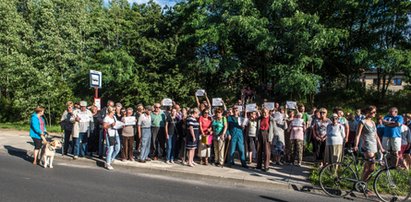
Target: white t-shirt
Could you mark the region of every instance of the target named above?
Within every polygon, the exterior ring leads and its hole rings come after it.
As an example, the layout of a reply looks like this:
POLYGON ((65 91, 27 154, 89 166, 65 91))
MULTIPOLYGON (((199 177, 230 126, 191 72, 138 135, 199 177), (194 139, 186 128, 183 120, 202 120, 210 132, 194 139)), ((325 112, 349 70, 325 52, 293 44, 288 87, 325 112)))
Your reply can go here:
MULTIPOLYGON (((117 130, 112 127, 110 127, 107 129, 107 133, 110 137, 114 137, 116 135, 117 131, 117 130)), ((115 119, 108 116, 105 117, 103 122, 111 125, 112 124, 115 122, 115 119)))

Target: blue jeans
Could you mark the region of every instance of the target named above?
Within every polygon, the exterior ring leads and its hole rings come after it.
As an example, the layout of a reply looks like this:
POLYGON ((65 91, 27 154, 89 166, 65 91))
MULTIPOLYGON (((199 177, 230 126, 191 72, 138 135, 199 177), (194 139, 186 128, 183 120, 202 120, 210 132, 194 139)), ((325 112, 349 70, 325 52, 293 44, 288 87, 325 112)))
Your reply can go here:
POLYGON ((170 161, 174 160, 174 152, 176 141, 176 134, 169 134, 169 137, 167 141, 167 160, 170 161))
POLYGON ((116 157, 120 151, 120 139, 118 134, 115 135, 116 143, 115 145, 110 145, 109 138, 108 134, 107 133, 106 138, 107 151, 106 156, 106 162, 107 164, 111 164, 116 157))
POLYGON ((151 136, 152 136, 151 132, 151 128, 142 128, 141 131, 142 134, 141 139, 142 143, 141 145, 140 160, 146 160, 150 152, 151 144, 151 136))
POLYGON ((87 137, 88 133, 86 132, 84 133, 79 133, 79 137, 77 138, 75 138, 74 152, 74 156, 80 156, 84 157, 86 153, 87 149, 87 137))
POLYGON ((234 164, 234 154, 237 147, 239 153, 242 166, 246 166, 245 158, 244 145, 243 135, 242 132, 239 132, 232 134, 232 137, 230 147, 230 163, 233 164, 234 164))

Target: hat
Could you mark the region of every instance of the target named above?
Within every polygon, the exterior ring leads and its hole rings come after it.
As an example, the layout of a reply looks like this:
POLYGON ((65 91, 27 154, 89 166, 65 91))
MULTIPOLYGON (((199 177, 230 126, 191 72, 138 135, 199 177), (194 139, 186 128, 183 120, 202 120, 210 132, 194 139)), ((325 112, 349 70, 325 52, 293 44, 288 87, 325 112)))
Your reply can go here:
POLYGON ((85 101, 81 101, 80 104, 81 107, 86 107, 87 106, 87 102, 85 101))

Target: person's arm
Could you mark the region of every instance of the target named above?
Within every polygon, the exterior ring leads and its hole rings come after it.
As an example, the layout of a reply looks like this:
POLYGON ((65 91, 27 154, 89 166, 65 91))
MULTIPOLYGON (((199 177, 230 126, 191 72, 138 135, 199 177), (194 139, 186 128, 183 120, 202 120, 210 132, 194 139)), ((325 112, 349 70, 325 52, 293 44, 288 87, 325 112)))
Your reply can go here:
POLYGON ((354 149, 356 151, 358 151, 358 146, 360 138, 362 134, 362 132, 364 125, 360 122, 359 122, 357 130, 357 133, 355 138, 354 149))
POLYGON ((200 108, 200 102, 197 96, 198 95, 195 95, 196 103, 197 103, 197 107, 200 108))
POLYGON ((191 124, 189 127, 190 135, 191 135, 194 142, 196 141, 196 139, 193 126, 191 124))
POLYGON ((141 125, 138 125, 138 136, 141 143, 141 141, 142 135, 141 130, 142 132, 141 125))
POLYGON ((379 148, 381 152, 385 152, 384 148, 383 147, 379 137, 377 133, 375 133, 375 137, 377 140, 377 145, 379 148))
POLYGON ((167 120, 165 123, 165 131, 167 141, 169 138, 169 134, 168 127, 169 123, 167 120))
POLYGON ((211 108, 211 104, 210 101, 206 92, 204 94, 209 108, 210 106, 211 108))
POLYGON ((349 129, 350 131, 348 121, 346 121, 345 126, 345 143, 347 143, 349 139, 349 129))
POLYGON ((224 140, 226 135, 227 129, 228 128, 227 119, 223 117, 224 129, 223 127, 222 136, 223 141, 224 140))

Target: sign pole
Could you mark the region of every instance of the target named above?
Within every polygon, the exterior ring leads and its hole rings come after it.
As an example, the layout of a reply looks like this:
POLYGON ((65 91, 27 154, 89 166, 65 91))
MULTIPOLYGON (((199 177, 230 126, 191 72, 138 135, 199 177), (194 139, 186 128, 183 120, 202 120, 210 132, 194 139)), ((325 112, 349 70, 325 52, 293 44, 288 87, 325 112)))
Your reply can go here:
POLYGON ((94 98, 98 98, 98 87, 95 87, 95 94, 94 98))

